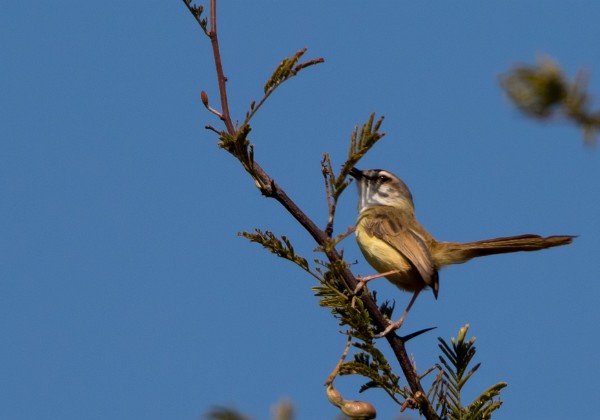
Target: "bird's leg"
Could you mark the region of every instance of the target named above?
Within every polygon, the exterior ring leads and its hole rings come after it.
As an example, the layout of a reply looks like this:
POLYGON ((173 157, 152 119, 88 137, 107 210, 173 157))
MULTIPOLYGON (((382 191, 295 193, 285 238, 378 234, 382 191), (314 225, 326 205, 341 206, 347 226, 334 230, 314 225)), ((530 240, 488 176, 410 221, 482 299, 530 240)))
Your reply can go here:
POLYGON ((354 291, 354 295, 358 295, 361 290, 362 290, 366 283, 372 280, 390 275, 395 274, 400 272, 400 270, 392 270, 394 271, 390 271, 369 276, 366 277, 356 276, 358 283, 358 284, 354 291))
POLYGON ((402 325, 407 315, 417 298, 421 290, 414 291, 414 293, 405 311, 401 317, 397 322, 390 322, 389 326, 378 336, 383 337, 392 331, 399 329, 402 325))

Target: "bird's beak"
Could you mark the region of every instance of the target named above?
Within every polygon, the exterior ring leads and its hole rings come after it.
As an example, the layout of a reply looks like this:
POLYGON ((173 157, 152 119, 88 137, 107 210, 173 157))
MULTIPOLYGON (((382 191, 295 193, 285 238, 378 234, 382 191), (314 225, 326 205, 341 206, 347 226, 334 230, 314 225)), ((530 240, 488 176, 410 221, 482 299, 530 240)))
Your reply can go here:
POLYGON ((352 177, 358 180, 359 179, 363 177, 363 172, 360 170, 356 168, 352 168, 349 173, 352 177))

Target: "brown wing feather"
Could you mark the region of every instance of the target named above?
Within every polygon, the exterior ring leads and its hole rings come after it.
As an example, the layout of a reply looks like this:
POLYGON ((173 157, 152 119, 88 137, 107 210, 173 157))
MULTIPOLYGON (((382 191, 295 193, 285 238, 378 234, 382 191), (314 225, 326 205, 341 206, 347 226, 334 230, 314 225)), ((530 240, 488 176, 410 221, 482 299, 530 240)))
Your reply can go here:
POLYGON ((438 287, 438 273, 434 266, 433 259, 427 245, 426 240, 419 233, 407 226, 402 213, 393 211, 385 211, 381 212, 375 212, 365 219, 364 227, 367 234, 374 236, 391 246, 404 256, 407 261, 417 270, 426 285, 432 287, 435 296, 437 297, 438 287))

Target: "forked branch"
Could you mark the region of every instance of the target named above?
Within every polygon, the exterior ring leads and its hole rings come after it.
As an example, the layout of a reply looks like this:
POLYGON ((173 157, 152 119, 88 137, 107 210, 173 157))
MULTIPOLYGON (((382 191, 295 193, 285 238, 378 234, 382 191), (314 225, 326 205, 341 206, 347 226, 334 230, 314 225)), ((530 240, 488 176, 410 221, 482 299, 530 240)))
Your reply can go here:
MULTIPOLYGON (((348 287, 354 290, 359 283, 347 267, 335 246, 331 246, 332 222, 323 231, 308 217, 254 159, 253 149, 247 139, 250 128, 248 122, 269 95, 283 82, 307 67, 322 62, 322 58, 298 64, 298 60, 305 53, 304 49, 281 63, 265 86, 265 97, 257 104, 252 104, 243 124, 238 128, 234 125, 229 112, 226 85, 227 79, 224 74, 219 46, 217 28, 216 0, 210 0, 210 17, 208 21, 201 17, 202 7, 192 5, 191 0, 183 0, 186 5, 211 41, 219 88, 221 111, 211 109, 224 123, 226 131, 220 131, 212 127, 207 127, 219 134, 220 145, 239 159, 245 168, 254 179, 262 194, 275 199, 296 219, 313 238, 332 265, 339 267, 339 275, 348 287)), ((378 132, 382 119, 375 122, 372 114, 370 119, 360 130, 356 128, 353 135, 350 155, 337 178, 331 173, 330 198, 334 204, 347 185, 346 179, 349 171, 371 146, 384 135, 378 132)), ((412 392, 412 398, 419 409, 427 419, 438 419, 436 412, 426 397, 418 376, 408 355, 404 344, 405 340, 394 333, 384 336, 397 358, 412 392)), ((379 331, 383 331, 387 326, 388 322, 369 293, 364 293, 359 297, 379 331)), ((208 96, 203 92, 202 101, 208 109, 208 96)))

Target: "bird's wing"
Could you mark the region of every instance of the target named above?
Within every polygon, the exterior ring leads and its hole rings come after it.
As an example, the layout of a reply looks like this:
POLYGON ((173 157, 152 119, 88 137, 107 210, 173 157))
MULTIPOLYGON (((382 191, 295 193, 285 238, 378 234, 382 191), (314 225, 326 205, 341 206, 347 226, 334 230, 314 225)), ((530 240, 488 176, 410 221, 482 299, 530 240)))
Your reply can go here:
POLYGON ((409 226, 403 219, 404 215, 391 211, 377 212, 364 219, 364 227, 365 231, 368 235, 376 237, 391 246, 404 256, 417 270, 425 283, 433 289, 435 295, 437 296, 438 286, 438 273, 434 266, 433 259, 427 245, 425 238, 417 231, 409 226))

